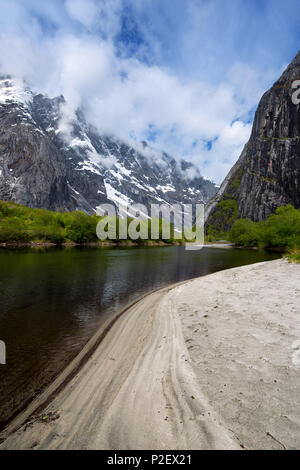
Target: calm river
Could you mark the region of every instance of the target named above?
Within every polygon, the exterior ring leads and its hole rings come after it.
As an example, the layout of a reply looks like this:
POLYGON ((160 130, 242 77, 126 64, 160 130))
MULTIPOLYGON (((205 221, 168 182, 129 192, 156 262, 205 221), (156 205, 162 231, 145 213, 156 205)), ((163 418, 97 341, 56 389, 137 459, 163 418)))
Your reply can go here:
POLYGON ((7 353, 7 365, 0 365, 0 428, 14 414, 19 411, 52 380, 81 349, 97 329, 108 317, 132 300, 147 292, 169 284, 229 268, 279 258, 277 254, 260 251, 233 249, 205 248, 199 251, 187 251, 182 247, 162 247, 158 248, 104 248, 100 249, 84 248, 37 250, 13 250, 1 249, 0 254, 0 339, 6 343, 7 353))

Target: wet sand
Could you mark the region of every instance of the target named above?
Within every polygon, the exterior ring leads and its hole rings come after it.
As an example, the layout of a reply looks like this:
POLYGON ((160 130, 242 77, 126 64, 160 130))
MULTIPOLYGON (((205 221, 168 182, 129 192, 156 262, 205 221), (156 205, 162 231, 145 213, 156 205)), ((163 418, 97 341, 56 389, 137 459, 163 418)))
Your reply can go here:
MULTIPOLYGON (((300 366, 296 364, 293 343, 300 338, 300 266, 279 260, 231 269, 166 288, 148 295, 125 311, 105 334, 90 358, 77 371, 73 368, 74 376, 54 397, 43 410, 36 413, 26 424, 19 427, 26 414, 19 417, 1 437, 6 439, 0 446, 3 449, 292 449, 300 447, 300 366), (17 426, 17 431, 10 433, 17 426)), ((45 395, 37 400, 28 413, 45 402, 45 395)))

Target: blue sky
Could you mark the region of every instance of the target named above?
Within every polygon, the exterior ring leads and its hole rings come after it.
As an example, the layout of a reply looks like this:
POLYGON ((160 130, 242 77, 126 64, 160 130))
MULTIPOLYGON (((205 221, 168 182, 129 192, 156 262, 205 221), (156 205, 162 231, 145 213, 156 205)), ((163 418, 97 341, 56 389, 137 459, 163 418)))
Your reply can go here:
POLYGON ((147 138, 152 145, 179 157, 183 156, 200 167, 202 173, 220 183, 238 157, 250 134, 254 112, 262 93, 272 85, 299 50, 300 38, 300 2, 295 0, 54 0, 43 2, 36 0, 0 0, 0 70, 22 77, 36 90, 54 96, 63 92, 69 103, 62 111, 61 127, 67 131, 77 106, 83 107, 88 119, 103 132, 109 132, 134 143, 147 138))

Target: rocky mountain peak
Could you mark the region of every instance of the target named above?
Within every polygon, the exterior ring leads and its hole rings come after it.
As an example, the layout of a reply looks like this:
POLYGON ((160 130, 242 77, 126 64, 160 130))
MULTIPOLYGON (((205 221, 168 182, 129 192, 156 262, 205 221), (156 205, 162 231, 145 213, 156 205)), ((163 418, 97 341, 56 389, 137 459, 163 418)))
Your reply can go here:
POLYGON ((210 181, 203 178, 195 166, 187 162, 179 162, 168 154, 152 149, 146 141, 134 146, 108 135, 102 135, 86 121, 82 112, 78 110, 67 134, 62 131, 62 105, 66 104, 63 96, 52 99, 40 94, 35 94, 20 80, 3 75, 0 79, 0 199, 13 201, 33 207, 40 207, 53 210, 83 210, 88 213, 93 213, 100 204, 108 202, 127 204, 141 203, 148 206, 152 203, 165 204, 206 202, 216 191, 216 186, 210 181))
POLYGON ((33 94, 30 90, 25 84, 22 80, 15 78, 9 75, 0 75, 0 104, 17 103, 24 106, 28 106, 30 102, 31 102, 33 98, 33 94))
POLYGON ((293 102, 293 94, 295 90, 293 86, 295 80, 300 80, 300 51, 295 58, 272 87, 263 95, 256 112, 250 139, 246 145, 239 159, 225 179, 218 193, 211 199, 206 208, 206 225, 221 230, 227 230, 237 217, 248 217, 254 221, 265 219, 279 207, 287 204, 291 204, 298 208, 300 207, 300 105, 293 102))

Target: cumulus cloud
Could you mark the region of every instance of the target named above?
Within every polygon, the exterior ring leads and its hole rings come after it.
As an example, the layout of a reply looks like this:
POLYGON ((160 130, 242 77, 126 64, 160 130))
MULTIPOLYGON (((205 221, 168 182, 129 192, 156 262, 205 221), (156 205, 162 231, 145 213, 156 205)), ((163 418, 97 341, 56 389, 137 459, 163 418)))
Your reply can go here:
POLYGON ((120 13, 122 6, 122 0, 66 0, 66 10, 70 17, 81 24, 88 29, 97 29, 106 35, 106 37, 113 37, 119 30, 120 23, 119 20, 120 13))
MULTIPOLYGON (((0 0, 1 11, 6 14, 0 18, 0 70, 25 78, 35 91, 47 93, 51 96, 63 94, 67 102, 62 109, 63 116, 60 124, 62 132, 69 134, 77 107, 82 108, 88 120, 102 132, 113 134, 126 141, 137 142, 149 139, 152 145, 177 157, 183 157, 199 166, 203 174, 218 182, 222 180, 239 155, 250 134, 249 114, 267 85, 276 75, 276 71, 262 72, 240 61, 233 63, 219 80, 211 82, 198 76, 184 76, 169 65, 153 60, 141 60, 141 54, 130 55, 124 50, 129 33, 123 34, 125 38, 121 47, 117 39, 122 33, 122 12, 125 6, 121 0, 67 0, 63 3, 53 0, 51 8, 33 0, 10 2, 6 0, 0 0)), ((150 37, 150 28, 147 23, 146 36, 150 37)), ((139 42, 135 39, 135 46, 139 49, 139 42)))
POLYGON ((66 8, 68 12, 72 18, 78 21, 86 26, 91 26, 97 19, 99 12, 98 6, 94 0, 66 0, 66 8))

